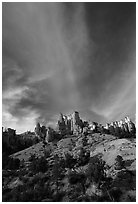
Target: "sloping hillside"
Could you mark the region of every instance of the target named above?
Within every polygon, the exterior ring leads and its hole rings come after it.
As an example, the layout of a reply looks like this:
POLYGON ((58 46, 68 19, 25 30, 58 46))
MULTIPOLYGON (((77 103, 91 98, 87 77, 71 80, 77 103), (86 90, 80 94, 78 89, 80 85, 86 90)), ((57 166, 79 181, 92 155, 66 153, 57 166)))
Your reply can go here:
MULTIPOLYGON (((19 161, 28 161, 28 159, 29 159, 31 155, 36 155, 34 156, 39 157, 44 156, 44 151, 43 142, 39 142, 41 143, 38 143, 24 150, 18 152, 11 155, 12 158, 17 158, 21 160, 19 161)), ((53 150, 52 149, 52 143, 51 145, 47 145, 46 149, 49 151, 53 150)))
MULTIPOLYGON (((53 200, 56 201, 135 201, 136 195, 136 139, 132 139, 126 138, 119 139, 111 135, 95 133, 95 134, 82 135, 76 136, 68 136, 56 142, 50 143, 45 145, 41 142, 31 147, 24 150, 11 155, 12 158, 17 158, 21 161, 25 161, 26 165, 30 159, 31 155, 34 155, 39 158, 44 157, 46 160, 48 166, 48 170, 44 173, 42 177, 47 176, 48 180, 45 184, 49 183, 51 190, 51 196, 57 196, 53 176, 56 171, 61 168, 60 172, 56 173, 56 176, 59 175, 58 194, 59 192, 62 194, 62 198, 53 200), (94 173, 91 171, 99 171, 94 169, 97 168, 95 162, 92 166, 90 165, 93 158, 96 158, 96 163, 99 159, 104 162, 103 168, 104 174, 104 179, 99 180, 97 184, 94 180, 89 180, 87 175, 94 173), (75 175, 75 180, 80 175, 79 182, 76 180, 74 184, 70 183, 70 175, 75 175), (101 186, 106 184, 106 191, 105 193, 101 186), (84 177, 86 182, 82 183, 84 177), (58 161, 60 161, 60 166, 58 166, 58 161), (106 181, 111 180, 111 183, 106 181), (76 190, 80 188, 80 191, 76 190), (65 166, 62 168, 61 166, 65 166), (92 168, 93 170, 89 170, 92 168)), ((18 183, 23 186, 24 181, 13 178, 13 180, 11 179, 9 184, 10 188, 15 185, 16 181, 16 188, 18 187, 18 183)), ((24 175, 29 183, 37 174, 28 168, 27 170, 31 173, 24 173, 32 177, 24 175)), ((45 193, 39 201, 47 201, 48 198, 52 201, 52 197, 48 197, 45 193)), ((32 200, 27 201, 38 201, 37 199, 32 198, 32 200)), ((100 178, 100 172, 99 175, 100 178)))

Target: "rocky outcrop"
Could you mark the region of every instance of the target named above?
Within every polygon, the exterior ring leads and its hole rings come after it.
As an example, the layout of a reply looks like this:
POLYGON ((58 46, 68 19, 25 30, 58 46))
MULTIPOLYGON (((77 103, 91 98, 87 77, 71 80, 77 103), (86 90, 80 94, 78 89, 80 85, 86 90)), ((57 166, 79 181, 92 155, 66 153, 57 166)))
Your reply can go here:
POLYGON ((65 116, 64 118, 62 113, 61 112, 59 118, 58 123, 58 131, 59 131, 61 135, 65 135, 66 133, 66 131, 67 127, 66 129, 67 124, 66 126, 67 122, 65 119, 65 116))
POLYGON ((83 132, 83 128, 84 124, 82 120, 80 119, 79 112, 76 111, 74 112, 70 115, 67 116, 62 114, 61 112, 60 115, 58 122, 58 128, 57 128, 59 132, 63 135, 70 134, 78 134, 83 132))
POLYGON ((35 132, 36 136, 38 136, 39 137, 41 132, 41 128, 40 123, 37 123, 35 128, 35 132))
POLYGON ((38 138, 44 141, 45 141, 47 133, 47 128, 43 125, 41 128, 40 123, 37 123, 35 129, 35 133, 38 138))
POLYGON ((54 132, 52 128, 48 127, 45 140, 47 142, 52 142, 54 139, 54 132))

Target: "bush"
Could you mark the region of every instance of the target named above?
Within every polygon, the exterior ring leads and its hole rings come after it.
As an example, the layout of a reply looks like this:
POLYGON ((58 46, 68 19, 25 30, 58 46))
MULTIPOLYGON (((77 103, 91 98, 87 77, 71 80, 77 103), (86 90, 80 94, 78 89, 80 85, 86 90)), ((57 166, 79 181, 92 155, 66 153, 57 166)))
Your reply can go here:
POLYGON ((74 185, 76 186, 72 186, 68 189, 67 194, 67 195, 71 202, 73 202, 77 201, 77 199, 80 195, 81 194, 81 190, 80 185, 74 185))
POLYGON ((73 185, 81 182, 86 179, 84 174, 80 173, 72 172, 70 173, 69 173, 68 177, 69 183, 73 185))
POLYGON ((81 148, 78 155, 77 165, 79 166, 83 166, 87 164, 89 162, 90 156, 90 152, 85 150, 86 149, 81 148))
POLYGON ((52 197, 52 195, 50 187, 48 184, 48 182, 45 182, 49 179, 42 173, 38 173, 37 175, 30 179, 22 186, 18 186, 11 190, 12 189, 7 189, 4 191, 3 192, 3 202, 38 202, 42 201, 45 197, 52 197))
POLYGON ((46 172, 48 169, 48 163, 46 159, 44 158, 46 157, 42 157, 40 158, 36 158, 34 159, 33 157, 33 160, 30 166, 31 171, 36 172, 34 173, 43 172, 43 173, 46 172))
POLYGON ((105 162, 96 155, 97 156, 95 156, 91 158, 90 159, 90 160, 87 171, 86 173, 88 178, 93 182, 98 184, 98 186, 103 179, 104 181, 105 176, 105 172, 104 171, 105 167, 103 166, 105 166, 105 162))
POLYGON ((7 169, 14 170, 19 169, 20 165, 20 160, 16 158, 16 159, 8 157, 6 157, 3 161, 3 169, 7 169))
POLYGON ((56 192, 58 195, 59 191, 59 178, 60 180, 63 176, 63 170, 62 165, 64 165, 63 160, 59 160, 61 159, 57 156, 59 155, 55 155, 54 158, 54 163, 52 169, 52 179, 54 182, 56 186, 56 192))
POLYGON ((65 155, 65 168, 70 168, 70 169, 74 167, 77 162, 77 160, 73 158, 73 157, 68 151, 65 155))
POLYGON ((118 196, 120 196, 120 191, 111 191, 111 190, 113 186, 113 179, 111 177, 107 177, 105 171, 107 167, 104 161, 96 155, 90 159, 90 161, 86 174, 88 179, 89 177, 90 181, 96 184, 98 189, 102 190, 102 196, 99 196, 97 201, 115 201, 117 193, 118 193, 118 196))
POLYGON ((68 179, 70 184, 73 185, 74 185, 78 184, 76 185, 80 184, 81 190, 79 190, 83 192, 84 195, 86 190, 85 184, 86 182, 86 178, 85 174, 82 173, 72 172, 68 174, 68 179))
POLYGON ((117 188, 112 188, 109 190, 110 194, 114 200, 115 202, 119 202, 120 198, 122 194, 122 193, 121 189, 117 188))
POLYGON ((59 192, 55 195, 51 197, 53 197, 53 202, 58 202, 62 201, 63 196, 64 198, 65 193, 63 192, 59 192))
POLYGON ((35 161, 36 158, 34 154, 31 154, 31 155, 28 160, 31 162, 35 161))
POLYGON ((45 159, 46 157, 47 159, 50 155, 51 154, 50 151, 45 149, 44 152, 45 159))

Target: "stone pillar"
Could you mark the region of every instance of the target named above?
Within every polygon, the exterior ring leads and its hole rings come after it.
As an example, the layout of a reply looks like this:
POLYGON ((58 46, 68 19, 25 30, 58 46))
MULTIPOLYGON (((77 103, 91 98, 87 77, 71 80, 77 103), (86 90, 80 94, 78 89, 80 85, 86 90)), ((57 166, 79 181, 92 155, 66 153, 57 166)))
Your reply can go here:
POLYGON ((35 132, 36 136, 40 137, 41 129, 40 123, 37 123, 35 128, 35 132))
POLYGON ((73 121, 73 132, 78 134, 79 132, 79 127, 80 121, 79 112, 75 111, 72 116, 72 121, 73 119, 72 123, 73 121))
POLYGON ((46 140, 45 138, 46 142, 52 142, 54 139, 53 131, 49 126, 46 133, 46 140))
POLYGON ((62 135, 66 134, 66 126, 64 118, 62 113, 60 113, 60 116, 58 122, 58 130, 62 135))
POLYGON ((42 126, 41 129, 41 137, 43 141, 45 141, 46 135, 47 130, 45 126, 42 126))

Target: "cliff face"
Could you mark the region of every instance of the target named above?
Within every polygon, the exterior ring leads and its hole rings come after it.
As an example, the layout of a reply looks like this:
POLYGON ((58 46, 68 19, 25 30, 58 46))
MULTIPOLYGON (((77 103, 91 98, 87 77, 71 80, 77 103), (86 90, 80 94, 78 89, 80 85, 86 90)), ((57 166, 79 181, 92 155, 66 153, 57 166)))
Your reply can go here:
POLYGON ((81 133, 82 124, 82 120, 80 119, 79 112, 76 111, 74 112, 73 113, 69 115, 65 115, 61 114, 60 115, 58 122, 58 128, 57 128, 62 135, 71 134, 77 134, 81 133))

